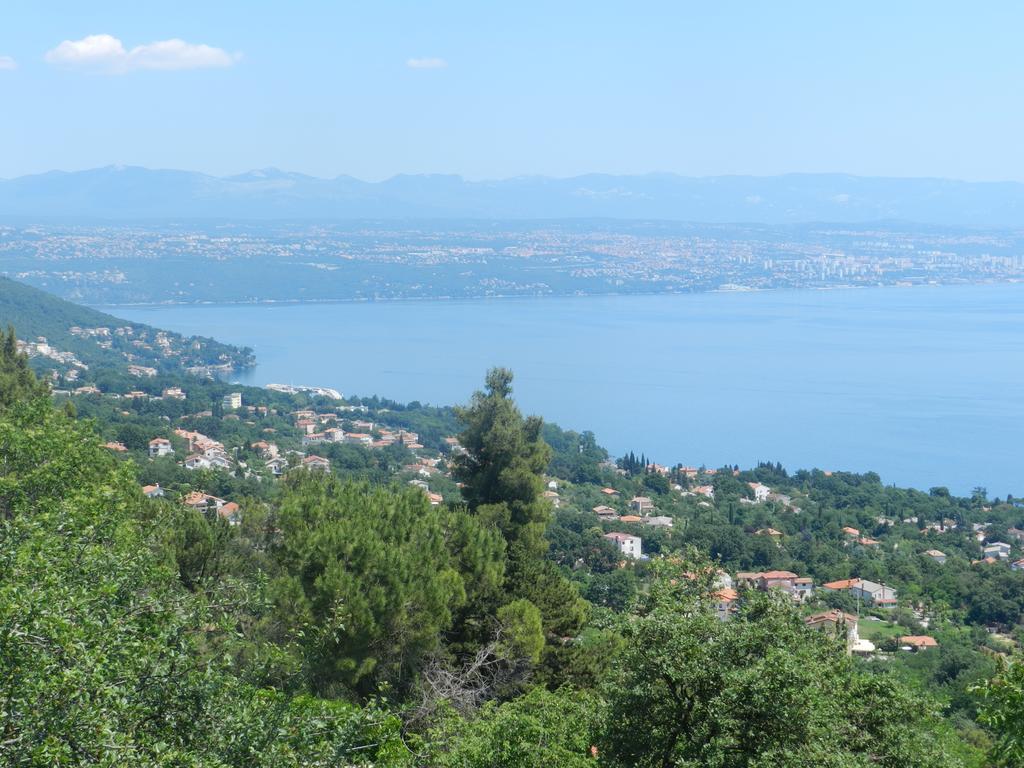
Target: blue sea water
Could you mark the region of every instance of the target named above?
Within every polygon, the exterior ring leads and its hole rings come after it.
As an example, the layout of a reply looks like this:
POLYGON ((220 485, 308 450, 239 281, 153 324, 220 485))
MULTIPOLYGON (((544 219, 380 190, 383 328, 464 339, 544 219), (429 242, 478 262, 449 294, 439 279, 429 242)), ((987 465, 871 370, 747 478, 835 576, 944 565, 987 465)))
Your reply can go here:
POLYGON ((961 494, 980 484, 993 495, 1024 495, 1020 445, 1024 436, 1024 285, 966 286, 493 300, 276 305, 120 307, 114 314, 183 333, 207 335, 255 349, 259 365, 240 379, 248 384, 286 383, 335 387, 345 393, 448 405, 466 401, 491 365, 504 365, 515 371, 515 395, 524 410, 577 430, 590 429, 615 456, 633 450, 664 464, 753 466, 758 460, 781 461, 785 466, 879 472, 884 482, 923 488, 941 485, 961 494))

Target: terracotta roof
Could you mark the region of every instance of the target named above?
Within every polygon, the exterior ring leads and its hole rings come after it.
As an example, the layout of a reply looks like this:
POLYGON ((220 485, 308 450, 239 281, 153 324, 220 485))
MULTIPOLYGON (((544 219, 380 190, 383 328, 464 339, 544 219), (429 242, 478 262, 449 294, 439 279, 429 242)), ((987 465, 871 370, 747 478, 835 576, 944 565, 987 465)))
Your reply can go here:
POLYGON ((835 581, 823 584, 822 586, 827 589, 836 590, 845 590, 859 585, 861 580, 857 578, 849 579, 835 581))
POLYGON ((908 645, 919 648, 936 647, 938 646, 937 640, 929 636, 901 636, 899 639, 899 643, 903 645, 908 645))
POLYGON ((610 533, 604 534, 604 538, 610 539, 618 541, 623 541, 628 539, 637 538, 630 534, 623 532, 608 532, 610 533))
POLYGON ((831 609, 823 612, 811 615, 805 618, 805 623, 812 626, 818 624, 827 622, 856 624, 858 620, 856 616, 844 612, 837 609, 831 609))
POLYGON ((770 579, 797 579, 797 574, 788 571, 778 570, 761 573, 761 578, 770 579))

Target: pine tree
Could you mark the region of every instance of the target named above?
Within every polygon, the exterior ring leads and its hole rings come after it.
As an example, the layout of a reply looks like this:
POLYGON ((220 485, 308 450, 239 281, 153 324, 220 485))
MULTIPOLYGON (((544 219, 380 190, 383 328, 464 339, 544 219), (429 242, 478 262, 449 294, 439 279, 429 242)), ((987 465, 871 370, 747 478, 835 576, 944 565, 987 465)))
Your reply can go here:
POLYGON ((17 352, 17 343, 14 328, 10 326, 6 334, 0 330, 0 409, 7 408, 18 402, 48 395, 48 388, 46 384, 37 380, 29 365, 27 355, 17 352))

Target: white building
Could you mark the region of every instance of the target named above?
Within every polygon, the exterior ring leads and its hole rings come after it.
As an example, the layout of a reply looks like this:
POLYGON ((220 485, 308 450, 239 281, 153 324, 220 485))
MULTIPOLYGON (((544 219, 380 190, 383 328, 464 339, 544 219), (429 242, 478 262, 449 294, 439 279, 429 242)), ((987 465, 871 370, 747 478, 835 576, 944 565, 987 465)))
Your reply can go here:
POLYGON ((946 563, 947 556, 942 552, 938 550, 934 549, 928 549, 924 554, 931 559, 940 565, 946 563))
POLYGON ((242 404, 242 395, 238 391, 224 395, 222 402, 222 407, 226 410, 233 410, 241 408, 242 404))
POLYGON ((175 453, 171 443, 168 439, 162 438, 155 438, 149 442, 148 446, 149 456, 152 458, 161 457, 175 453))
POLYGON ((642 557, 642 540, 640 537, 621 532, 611 532, 604 535, 604 538, 612 542, 620 553, 628 557, 636 559, 642 557))
POLYGON ((145 496, 149 498, 159 498, 165 495, 164 489, 158 483, 154 485, 147 485, 143 486, 142 491, 145 496))
POLYGON ((757 503, 762 503, 767 502, 771 491, 769 487, 759 483, 752 482, 748 484, 754 495, 754 501, 757 503))
POLYGON ((859 595, 862 600, 867 604, 883 607, 888 606, 894 606, 897 601, 896 591, 890 587, 867 580, 861 579, 858 584, 851 588, 851 592, 856 596, 859 595))
POLYGON ((807 577, 800 577, 794 580, 791 594, 794 599, 802 603, 807 601, 813 596, 814 586, 813 578, 807 577))
POLYGON ((631 499, 630 504, 631 509, 642 515, 654 511, 654 506, 653 501, 648 497, 637 496, 631 499))
POLYGON ((1000 559, 1008 559, 1010 555, 1011 545, 1001 542, 993 542, 984 546, 983 550, 985 557, 994 557, 1000 559))

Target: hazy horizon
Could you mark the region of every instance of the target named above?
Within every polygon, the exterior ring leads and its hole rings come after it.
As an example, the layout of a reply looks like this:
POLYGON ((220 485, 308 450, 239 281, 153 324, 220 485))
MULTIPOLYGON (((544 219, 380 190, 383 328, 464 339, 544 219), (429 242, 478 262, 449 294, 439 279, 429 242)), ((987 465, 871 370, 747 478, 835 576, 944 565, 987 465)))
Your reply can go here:
POLYGON ((0 179, 61 169, 72 171, 121 164, 154 168, 185 168, 220 177, 271 166, 328 179, 344 174, 374 182, 399 174, 452 173, 474 181, 536 175, 565 179, 588 173, 631 175, 663 172, 693 177, 833 173, 872 177, 1024 181, 1024 154, 1012 151, 1024 126, 1024 101, 1016 97, 1024 56, 1015 34, 1024 20, 1024 6, 999 2, 976 8, 920 2, 863 4, 848 8, 803 2, 777 6, 699 7, 648 1, 624 9, 576 2, 492 7, 463 2, 356 7, 300 1, 284 9, 238 2, 143 7, 116 2, 80 4, 62 0, 42 15, 29 3, 8 8, 0 38, 0 95, 11 118, 0 124, 0 179))
POLYGON ((937 175, 910 175, 862 174, 836 170, 808 171, 782 171, 775 173, 718 173, 692 174, 668 170, 655 170, 631 172, 608 172, 593 170, 564 175, 540 173, 514 173, 502 176, 474 176, 452 171, 413 172, 400 170, 381 178, 361 176, 343 171, 332 175, 320 175, 272 165, 256 165, 222 173, 216 173, 192 167, 155 166, 130 163, 113 162, 108 164, 77 167, 54 167, 12 176, 0 175, 0 181, 12 181, 23 178, 51 174, 77 174, 95 171, 135 169, 156 172, 169 172, 195 174, 223 180, 265 173, 304 177, 325 181, 349 179, 369 184, 376 184, 403 177, 423 177, 456 178, 469 183, 480 183, 538 179, 566 181, 588 177, 630 178, 663 177, 697 180, 728 179, 752 179, 765 180, 792 177, 825 177, 893 181, 938 181, 971 184, 1024 184, 1024 180, 983 178, 979 179, 937 175))

